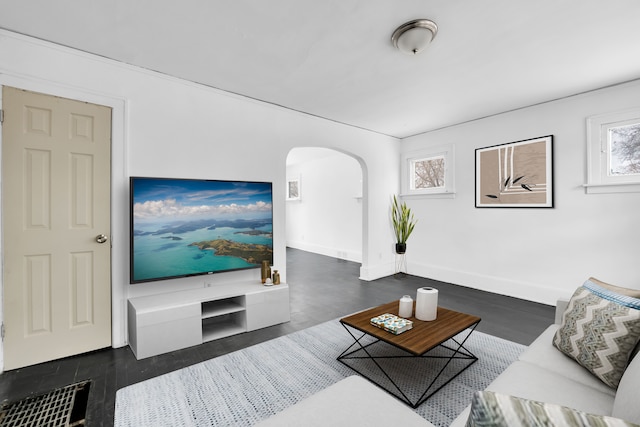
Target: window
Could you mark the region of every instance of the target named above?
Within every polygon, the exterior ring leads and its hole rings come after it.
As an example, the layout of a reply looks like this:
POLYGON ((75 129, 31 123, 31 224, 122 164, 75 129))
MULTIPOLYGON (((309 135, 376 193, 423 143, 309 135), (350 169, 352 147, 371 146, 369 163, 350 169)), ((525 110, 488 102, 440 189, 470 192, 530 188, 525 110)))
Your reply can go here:
POLYGON ((627 176, 637 180, 640 173, 640 122, 627 125, 608 128, 608 172, 610 177, 620 177, 627 176))
POLYGON ((410 159, 410 166, 411 170, 410 175, 411 179, 410 186, 410 190, 419 190, 435 188, 443 188, 445 180, 445 160, 444 156, 440 155, 432 157, 420 159, 410 159))
POLYGON ((588 193, 640 192, 640 109, 626 111, 590 117, 587 121, 588 143, 588 181, 585 186, 588 193))
POLYGON ((403 155, 402 175, 402 191, 403 195, 431 195, 434 197, 453 197, 454 190, 453 181, 453 146, 445 146, 422 150, 417 152, 407 153, 403 155))

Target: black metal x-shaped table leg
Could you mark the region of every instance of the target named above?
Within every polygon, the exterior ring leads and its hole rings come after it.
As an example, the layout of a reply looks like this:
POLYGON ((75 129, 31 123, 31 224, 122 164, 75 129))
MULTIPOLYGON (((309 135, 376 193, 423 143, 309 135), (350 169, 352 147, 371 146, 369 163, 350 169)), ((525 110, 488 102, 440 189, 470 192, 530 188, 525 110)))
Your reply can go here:
POLYGON ((359 337, 353 333, 351 328, 342 323, 344 327, 355 341, 337 357, 337 360, 364 377, 414 408, 419 406, 463 372, 479 359, 464 346, 465 343, 478 324, 476 323, 466 330, 467 333, 461 341, 456 340, 456 336, 449 338, 455 343, 454 347, 441 344, 438 346, 450 350, 451 354, 447 356, 429 356, 430 350, 418 357, 408 353, 404 355, 394 356, 373 356, 367 348, 381 341, 378 339, 363 345, 362 339, 371 336, 363 332, 359 337), (439 370, 420 397, 413 402, 391 376, 376 359, 399 359, 408 358, 431 358, 448 359, 443 367, 439 370), (352 359, 367 359, 372 361, 393 386, 391 390, 386 388, 379 382, 370 375, 344 361, 352 359), (431 390, 453 360, 457 359, 467 360, 471 361, 457 372, 445 382, 433 390, 431 390), (355 356, 360 352, 364 352, 365 356, 355 356))

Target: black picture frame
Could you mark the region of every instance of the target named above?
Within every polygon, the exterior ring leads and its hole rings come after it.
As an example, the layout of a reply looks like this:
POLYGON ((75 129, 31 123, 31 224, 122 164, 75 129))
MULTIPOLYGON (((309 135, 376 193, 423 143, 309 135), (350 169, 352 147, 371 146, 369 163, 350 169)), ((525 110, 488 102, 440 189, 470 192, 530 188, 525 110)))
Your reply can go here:
POLYGON ((553 171, 553 135, 539 137, 481 148, 475 149, 475 208, 554 208, 553 171))

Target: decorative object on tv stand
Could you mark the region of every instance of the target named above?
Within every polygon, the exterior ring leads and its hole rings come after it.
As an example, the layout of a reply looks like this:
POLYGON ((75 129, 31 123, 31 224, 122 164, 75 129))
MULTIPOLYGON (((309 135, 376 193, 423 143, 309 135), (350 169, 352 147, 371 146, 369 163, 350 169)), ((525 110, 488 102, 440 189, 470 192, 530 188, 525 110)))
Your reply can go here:
POLYGON ((396 240, 396 253, 400 254, 404 254, 406 250, 406 243, 416 224, 417 223, 411 210, 406 204, 406 202, 399 203, 395 194, 393 199, 391 216, 396 240))
POLYGON ((404 295, 399 301, 399 311, 398 316, 403 318, 407 318, 412 316, 413 312, 413 302, 412 298, 408 295, 404 295))
POLYGON ((267 282, 267 279, 271 279, 271 273, 270 264, 268 260, 264 260, 262 261, 261 270, 261 279, 263 285, 267 282))
POLYGON ((422 287, 417 290, 416 305, 415 316, 418 320, 427 321, 435 320, 437 316, 438 298, 438 290, 430 287, 422 287))
POLYGON ((280 275, 278 271, 279 270, 274 270, 273 277, 273 279, 272 280, 274 285, 279 285, 280 283, 280 275))

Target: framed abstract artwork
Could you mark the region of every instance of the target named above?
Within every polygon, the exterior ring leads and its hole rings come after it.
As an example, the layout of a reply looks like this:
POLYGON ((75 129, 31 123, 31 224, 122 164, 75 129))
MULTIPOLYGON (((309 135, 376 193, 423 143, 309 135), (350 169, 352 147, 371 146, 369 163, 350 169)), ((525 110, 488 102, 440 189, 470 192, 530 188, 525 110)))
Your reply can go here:
POLYGON ((533 207, 552 208, 554 199, 553 194, 553 135, 536 138, 476 149, 476 175, 475 206, 479 208, 488 207, 495 208, 518 207, 528 208, 533 207))
POLYGON ((286 196, 286 200, 300 200, 301 196, 300 179, 296 178, 297 179, 288 179, 287 182, 286 196))

